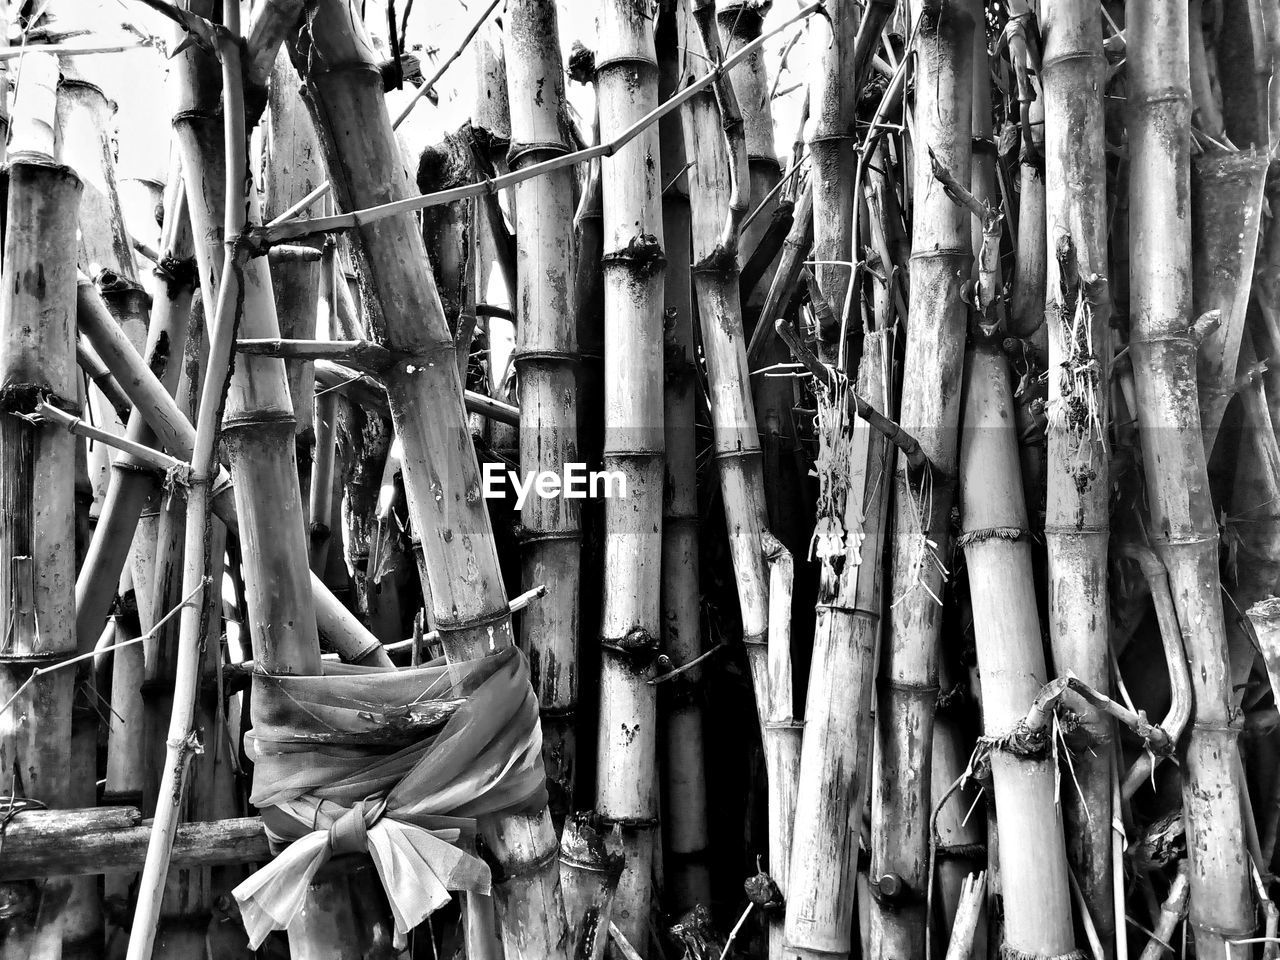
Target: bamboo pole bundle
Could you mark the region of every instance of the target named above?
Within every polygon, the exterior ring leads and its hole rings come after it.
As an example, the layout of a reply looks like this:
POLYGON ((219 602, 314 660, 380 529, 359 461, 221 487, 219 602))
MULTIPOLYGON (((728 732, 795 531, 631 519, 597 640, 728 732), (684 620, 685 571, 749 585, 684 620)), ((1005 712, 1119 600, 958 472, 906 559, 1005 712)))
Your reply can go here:
POLYGON ((810 179, 813 186, 814 234, 813 248, 814 276, 830 310, 822 314, 832 319, 819 330, 820 355, 829 362, 841 355, 840 330, 853 271, 853 244, 856 95, 856 75, 851 68, 860 17, 859 5, 849 0, 835 0, 824 15, 809 21, 807 42, 810 55, 808 145, 811 162, 810 179))
MULTIPOLYGON (((273 673, 317 674, 321 670, 294 444, 294 423, 283 363, 275 358, 249 357, 238 362, 223 396, 235 331, 266 337, 279 337, 268 265, 261 257, 246 264, 236 241, 249 215, 257 214, 257 194, 245 185, 245 137, 237 30, 238 9, 224 9, 226 35, 217 48, 222 64, 221 92, 204 53, 193 49, 180 64, 179 90, 195 123, 178 128, 193 233, 203 241, 196 248, 207 303, 217 295, 191 465, 183 582, 184 596, 208 592, 210 487, 214 474, 214 450, 220 433, 230 462, 242 538, 248 624, 257 662, 273 673), (223 131, 206 121, 219 94, 225 99, 223 131), (224 172, 225 191, 202 189, 217 172, 224 172), (213 263, 222 246, 227 249, 220 270, 213 263)), ((130 960, 149 957, 161 906, 170 849, 191 752, 197 689, 208 627, 206 601, 185 601, 167 750, 152 842, 142 878, 130 946, 130 960)), ((327 957, 358 941, 359 931, 339 923, 320 931, 301 924, 290 931, 296 954, 327 957)), ((347 893, 331 880, 312 884, 312 904, 322 906, 347 893)))
POLYGON ((954 491, 966 312, 959 286, 969 273, 970 248, 967 218, 934 180, 929 151, 963 184, 970 178, 971 80, 974 23, 967 4, 931 1, 910 7, 916 26, 917 71, 915 79, 911 287, 899 422, 919 443, 932 467, 922 474, 899 458, 894 477, 894 527, 890 536, 889 629, 881 655, 872 805, 871 879, 881 891, 871 909, 872 955, 879 958, 923 956, 927 935, 923 909, 926 890, 930 791, 929 763, 914 759, 929 756, 937 688, 941 595, 950 564, 948 522, 954 491))
MULTIPOLYGON (((511 645, 510 619, 487 511, 478 496, 479 472, 467 429, 453 341, 446 326, 419 231, 411 215, 400 215, 354 230, 351 244, 366 287, 371 333, 385 345, 409 355, 384 374, 392 416, 404 449, 404 477, 411 522, 422 543, 430 595, 446 656, 461 661, 511 645)), ((312 9, 306 33, 290 38, 290 56, 302 76, 337 206, 345 211, 410 195, 412 187, 400 161, 383 99, 375 55, 347 0, 322 0, 312 9), (362 68, 332 72, 325 66, 333 62, 362 68)), ((494 886, 509 960, 564 957, 568 948, 563 908, 554 861, 555 835, 545 809, 481 825, 486 841, 505 873, 494 886)))
MULTIPOLYGON (((848 423, 849 410, 842 385, 821 402, 820 415, 835 421, 823 425, 825 449, 818 459, 823 490, 817 532, 823 571, 806 708, 791 863, 788 875, 785 957, 803 960, 850 955, 862 809, 866 802, 871 773, 872 707, 881 611, 881 565, 893 466, 892 448, 882 433, 863 420, 848 423)), ((865 336, 856 392, 878 409, 890 409, 892 348, 885 330, 873 330, 865 336)))
MULTIPOLYGON (((74 310, 77 205, 82 186, 74 171, 53 161, 53 136, 43 143, 20 140, 22 148, 43 147, 45 152, 10 152, 4 259, 4 294, 0 299, 0 457, 5 466, 0 473, 0 595, 5 597, 0 659, 0 777, 15 804, 27 799, 50 807, 69 806, 80 789, 71 782, 73 671, 65 670, 35 678, 33 669, 54 665, 75 653, 74 614, 74 528, 73 491, 75 439, 61 429, 24 420, 41 398, 72 409, 75 395, 74 310)), ((59 877, 5 887, 6 912, 0 935, 0 957, 56 959, 63 955, 63 930, 80 932, 82 918, 67 910, 74 883, 59 877)), ((66 956, 89 956, 100 947, 97 943, 68 942, 66 956)), ((19 98, 15 121, 32 104, 19 98)))
MULTIPOLYGON (((660 615, 664 457, 662 367, 662 319, 665 259, 659 193, 659 144, 657 127, 650 127, 614 155, 601 161, 605 326, 605 469, 619 471, 626 479, 627 499, 606 500, 604 514, 604 565, 601 628, 602 665, 599 708, 596 812, 607 821, 622 823, 625 862, 615 901, 615 923, 628 940, 643 949, 647 946, 657 814, 657 769, 656 688, 646 683, 662 626, 660 615)), ((627 0, 611 0, 600 7, 596 75, 601 140, 608 140, 657 106, 657 67, 653 25, 645 9, 627 0)))
MULTIPOLYGON (((190 460, 197 431, 158 379, 144 363, 101 303, 92 286, 79 285, 78 295, 83 305, 88 300, 89 307, 78 311, 78 321, 82 330, 119 381, 135 407, 141 410, 162 445, 183 460, 190 460)), ((329 644, 349 662, 390 665, 382 646, 334 596, 316 576, 311 577, 311 587, 319 630, 329 644)), ((216 479, 211 505, 215 515, 232 530, 238 531, 239 525, 230 478, 221 472, 216 479)))
POLYGON ((1013 956, 1061 956, 1073 954, 1075 945, 1063 825, 1056 806, 1056 765, 1051 743, 1027 735, 1024 718, 1046 676, 1013 417, 1013 405, 1006 360, 989 344, 980 344, 969 353, 966 365, 966 395, 961 436, 960 472, 962 532, 958 541, 965 551, 982 688, 984 742, 989 750, 997 814, 1004 937, 1001 950, 1013 956))
MULTIPOLYGON (((526 472, 559 470, 579 458, 577 395, 577 319, 573 313, 574 245, 574 171, 566 168, 514 187, 512 203, 517 224, 517 338, 513 354, 522 419, 519 432, 521 469, 526 472)), ((578 681, 578 618, 582 534, 577 502, 563 497, 528 497, 520 514, 524 549, 521 581, 525 589, 546 583, 548 596, 525 611, 520 619, 519 644, 527 656, 542 719, 544 763, 547 769, 553 817, 563 818, 573 806, 577 746, 575 728, 578 681)), ((523 0, 508 7, 505 40, 512 143, 507 160, 513 170, 569 151, 560 122, 565 98, 556 9, 552 0, 523 0)))
MULTIPOLYGON (((300 83, 284 50, 280 50, 272 70, 268 92, 268 106, 262 130, 263 150, 263 215, 268 221, 284 213, 324 181, 320 153, 311 122, 301 98, 300 83)), ((272 285, 281 337, 308 338, 315 335, 318 304, 319 266, 309 261, 287 261, 271 263, 272 285)), ((316 442, 314 416, 314 365, 297 361, 287 367, 296 426, 296 449, 304 499, 309 495, 313 452, 316 442)))
POLYGON ((1228 957, 1227 939, 1250 936, 1254 927, 1251 889, 1245 859, 1230 852, 1243 834, 1238 732, 1233 724, 1217 557, 1217 531, 1208 486, 1198 412, 1189 371, 1196 349, 1189 335, 1191 292, 1189 206, 1183 201, 1190 189, 1187 128, 1189 105, 1187 9, 1140 1, 1128 11, 1129 72, 1131 338, 1138 415, 1155 547, 1165 563, 1190 659, 1196 710, 1185 760, 1183 797, 1191 887, 1190 919, 1200 957, 1228 957))
MULTIPOLYGON (((659 121, 662 197, 663 232, 668 262, 664 285, 664 401, 665 487, 663 524, 662 597, 663 648, 675 666, 687 664, 703 653, 700 601, 698 506, 696 475, 696 381, 690 204, 681 118, 673 114, 659 121)), ((673 913, 680 915, 711 900, 707 796, 702 705, 699 697, 701 672, 695 669, 663 683, 659 702, 664 708, 665 751, 663 808, 666 845, 664 854, 665 896, 673 913)), ((670 14, 660 20, 656 39, 661 100, 679 88, 684 19, 670 14)))
MULTIPOLYGON (((1108 399, 1112 350, 1110 336, 1111 296, 1105 277, 1109 272, 1102 93, 1107 69, 1097 11, 1083 0, 1072 0, 1047 8, 1043 62, 1046 279, 1044 315, 1048 338, 1048 442, 1045 536, 1048 557, 1049 631, 1054 671, 1061 676, 1070 671, 1096 690, 1110 689, 1109 637, 1107 576, 1110 480, 1108 399)), ((1072 757, 1081 789, 1063 797, 1069 855, 1094 925, 1109 957, 1116 932, 1111 847, 1111 769, 1114 750, 1112 723, 1093 706, 1072 696, 1069 706, 1078 712, 1092 745, 1072 757)))

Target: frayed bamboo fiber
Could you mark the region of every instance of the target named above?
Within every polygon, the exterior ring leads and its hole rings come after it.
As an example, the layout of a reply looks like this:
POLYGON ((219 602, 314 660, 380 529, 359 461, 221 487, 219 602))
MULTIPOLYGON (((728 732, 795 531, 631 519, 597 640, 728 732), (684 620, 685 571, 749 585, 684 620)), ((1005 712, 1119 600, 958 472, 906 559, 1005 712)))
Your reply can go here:
POLYGON ((1250 935, 1255 927, 1252 890, 1245 860, 1236 852, 1243 829, 1238 730, 1234 725, 1218 567, 1218 536, 1208 483, 1193 377, 1196 348, 1188 333, 1191 321, 1190 188, 1189 136, 1169 136, 1168 130, 1186 131, 1190 119, 1187 8, 1140 0, 1128 9, 1129 79, 1131 333, 1130 337, 1148 501, 1152 513, 1153 545, 1165 563, 1190 662, 1196 712, 1184 762, 1184 803, 1191 892, 1190 921, 1202 960, 1223 960, 1231 953, 1226 941, 1250 935))
MULTIPOLYGON (((563 470, 564 464, 580 460, 577 403, 577 321, 571 300, 575 270, 574 217, 574 171, 565 168, 514 187, 512 202, 517 223, 517 337, 512 356, 522 417, 519 431, 520 465, 524 472, 563 470)), ((579 677, 578 654, 582 532, 577 500, 529 497, 521 510, 523 553, 521 582, 524 590, 546 583, 548 596, 521 614, 518 643, 529 659, 531 680, 539 698, 544 752, 552 815, 560 821, 573 807, 577 742, 575 727, 579 677)), ((507 6, 505 39, 512 144, 507 157, 513 170, 568 151, 561 120, 565 97, 556 8, 553 0, 520 0, 507 6)))
MULTIPOLYGON (((4 257, 4 294, 0 299, 0 462, 0 596, 5 597, 0 648, 0 780, 15 798, 26 797, 51 807, 68 806, 77 789, 70 783, 74 671, 60 669, 22 688, 34 668, 51 666, 75 653, 74 612, 74 437, 57 426, 34 424, 21 419, 41 396, 68 408, 75 398, 74 315, 77 205, 82 185, 72 169, 29 154, 10 157, 4 257)), ((56 960, 63 955, 64 924, 77 919, 67 910, 74 883, 59 877, 6 886, 7 915, 0 931, 0 956, 8 960, 56 960)), ((96 948, 93 943, 70 943, 69 955, 81 955, 96 948)))
MULTIPOLYGON (((414 217, 406 214, 355 229, 350 241, 365 287, 370 333, 387 347, 404 351, 412 359, 400 361, 385 375, 390 409, 404 449, 404 477, 411 521, 422 544, 429 591, 447 657, 467 660, 511 645, 511 624, 489 518, 478 495, 479 471, 469 435, 453 346, 414 217)), ((290 54, 303 79, 337 207, 347 210, 412 194, 386 111, 375 54, 348 0, 322 0, 311 9, 306 32, 290 39, 290 54), (331 72, 326 65, 338 61, 348 68, 331 72)), ((494 889, 508 960, 566 957, 567 935, 554 857, 555 837, 546 809, 481 824, 487 845, 504 871, 494 889)))
MULTIPOLYGON (((931 794, 929 757, 938 680, 938 652, 942 591, 951 566, 948 521, 954 494, 963 353, 967 314, 959 289, 971 262, 969 214, 955 205, 934 179, 927 151, 920 145, 913 153, 911 289, 899 424, 918 441, 932 467, 922 475, 898 457, 894 481, 894 524, 890 537, 889 621, 881 654, 872 804, 871 880, 886 890, 901 890, 901 896, 880 894, 871 905, 871 956, 882 959, 924 956, 927 932, 924 919, 931 794)), ((917 14, 914 143, 929 145, 938 159, 961 183, 969 183, 973 32, 976 27, 965 3, 912 3, 911 14, 917 14)))

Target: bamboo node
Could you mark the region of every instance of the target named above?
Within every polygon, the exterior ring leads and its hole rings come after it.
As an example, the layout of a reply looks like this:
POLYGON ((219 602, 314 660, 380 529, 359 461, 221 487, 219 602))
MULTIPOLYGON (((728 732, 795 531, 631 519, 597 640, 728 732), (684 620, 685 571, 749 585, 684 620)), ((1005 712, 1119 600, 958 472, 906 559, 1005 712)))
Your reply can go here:
POLYGON ((1005 943, 1001 943, 999 950, 1000 960, 1088 960, 1085 952, 1079 949, 1056 955, 1039 954, 1020 950, 1005 943))
POLYGON ((580 40, 574 40, 568 62, 568 76, 572 81, 586 85, 594 82, 597 70, 594 51, 587 47, 580 40))
POLYGON ((979 747, 989 751, 1000 751, 1025 760, 1044 760, 1050 755, 1051 735, 1049 726, 1031 727, 1024 719, 1020 719, 1014 727, 1006 734, 998 736, 984 736, 979 739, 979 747))
POLYGON ((621 249, 605 253, 602 257, 602 261, 605 266, 617 263, 631 268, 638 279, 645 280, 657 275, 667 262, 660 243, 654 234, 642 233, 634 236, 621 249))
POLYGON ((956 543, 957 547, 963 549, 993 540, 1000 540, 1008 542, 1017 542, 1030 538, 1027 530, 1017 527, 989 527, 964 532, 957 536, 956 543))
POLYGON ((156 264, 153 270, 154 275, 165 283, 167 295, 174 300, 179 294, 196 288, 198 284, 198 272, 195 257, 178 258, 166 253, 156 264))

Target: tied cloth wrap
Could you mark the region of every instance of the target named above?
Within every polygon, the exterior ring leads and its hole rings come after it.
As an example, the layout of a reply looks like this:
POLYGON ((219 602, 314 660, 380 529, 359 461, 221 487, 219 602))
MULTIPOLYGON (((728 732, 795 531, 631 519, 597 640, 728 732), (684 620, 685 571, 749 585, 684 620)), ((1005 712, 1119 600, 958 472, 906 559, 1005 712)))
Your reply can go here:
POLYGON ((485 863, 469 851, 478 818, 545 806, 547 798, 536 701, 523 657, 513 648, 483 659, 447 666, 441 661, 402 671, 325 662, 323 677, 255 676, 253 682, 254 727, 246 736, 246 748, 255 761, 251 802, 261 808, 266 832, 277 857, 234 889, 251 945, 256 950, 272 929, 288 929, 298 916, 316 873, 334 855, 369 853, 393 910, 397 942, 450 898, 450 889, 489 894, 491 873, 485 863))

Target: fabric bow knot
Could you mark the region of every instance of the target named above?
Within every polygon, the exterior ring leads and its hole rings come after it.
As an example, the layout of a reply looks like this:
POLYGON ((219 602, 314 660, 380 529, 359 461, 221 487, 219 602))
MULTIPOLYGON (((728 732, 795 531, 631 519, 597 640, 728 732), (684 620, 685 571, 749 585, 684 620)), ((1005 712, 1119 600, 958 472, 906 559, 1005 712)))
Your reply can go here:
POLYGON ((388 897, 399 946, 407 941, 407 933, 450 899, 450 890, 488 895, 491 881, 488 865, 466 849, 476 830, 476 818, 547 803, 536 703, 523 657, 511 648, 481 661, 392 671, 327 664, 324 677, 254 677, 255 728, 246 736, 246 748, 255 760, 253 803, 261 808, 264 827, 277 857, 233 890, 252 948, 256 949, 273 929, 289 929, 298 919, 317 873, 335 855, 369 853, 388 897), (444 724, 404 732, 397 719, 407 706, 424 715, 430 701, 454 703, 465 698, 444 724))

